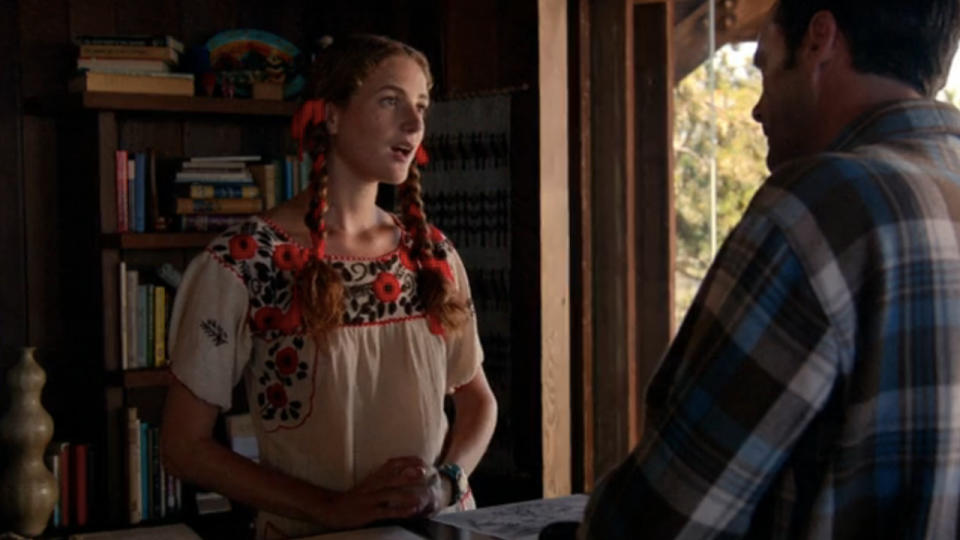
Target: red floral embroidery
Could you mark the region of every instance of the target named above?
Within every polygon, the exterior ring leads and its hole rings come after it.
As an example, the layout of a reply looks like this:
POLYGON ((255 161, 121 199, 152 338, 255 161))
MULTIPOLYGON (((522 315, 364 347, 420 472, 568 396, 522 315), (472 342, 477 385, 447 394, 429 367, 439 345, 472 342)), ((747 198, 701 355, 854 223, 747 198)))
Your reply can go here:
POLYGON ((265 307, 258 309, 254 315, 254 325, 257 330, 262 331, 278 328, 277 327, 284 316, 283 312, 279 308, 273 307, 265 307))
POLYGON ((401 248, 398 252, 400 261, 402 265, 406 268, 411 271, 416 271, 417 269, 416 265, 409 255, 408 250, 401 248))
POLYGON ((271 385, 266 389, 267 399, 272 406, 279 409, 285 407, 287 404, 287 395, 283 383, 278 382, 271 385))
POLYGON ((252 236, 244 234, 239 234, 232 237, 229 242, 230 255, 236 260, 240 260, 252 258, 256 254, 257 244, 255 240, 252 236))
POLYGON ((277 352, 275 361, 276 363, 277 371, 282 375, 291 375, 297 371, 299 362, 297 351, 292 347, 287 347, 277 352))
POLYGON ((401 292, 401 288, 399 280, 392 274, 388 272, 381 272, 376 278, 373 284, 374 293, 380 301, 388 303, 396 301, 401 292))
POLYGON ((302 265, 303 261, 298 248, 292 244, 280 244, 276 248, 273 255, 273 260, 276 266, 281 270, 299 270, 302 265))

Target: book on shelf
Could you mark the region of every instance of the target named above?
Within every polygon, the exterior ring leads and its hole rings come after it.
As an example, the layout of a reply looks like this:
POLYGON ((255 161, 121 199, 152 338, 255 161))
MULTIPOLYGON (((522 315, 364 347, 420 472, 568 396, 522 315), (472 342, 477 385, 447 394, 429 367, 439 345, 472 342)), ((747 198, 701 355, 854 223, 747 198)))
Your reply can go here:
POLYGON ((115 169, 116 183, 115 192, 117 203, 117 231, 122 233, 129 231, 128 202, 128 185, 127 181, 128 163, 127 150, 120 149, 115 152, 115 156, 116 170, 115 169))
POLYGON ((260 197, 260 188, 255 184, 216 184, 194 183, 185 186, 179 195, 194 199, 215 198, 256 198, 260 197))
POLYGON ((191 96, 194 92, 194 75, 186 73, 128 72, 109 72, 85 71, 72 78, 67 88, 72 92, 106 92, 191 96))
POLYGON ((151 60, 160 61, 170 64, 175 64, 179 58, 179 52, 170 47, 162 46, 122 45, 97 45, 89 44, 79 46, 78 58, 88 58, 114 60, 151 60))
POLYGON ((177 216, 178 229, 183 232, 220 232, 225 230, 230 227, 243 222, 250 218, 250 214, 238 214, 234 215, 224 214, 187 214, 177 216))
POLYGON ((59 496, 51 518, 51 525, 56 528, 83 527, 89 523, 93 505, 97 504, 94 489, 97 478, 94 471, 94 453, 90 444, 83 442, 55 441, 48 446, 45 458, 57 484, 59 496))
POLYGON ((220 199, 211 198, 201 199, 183 198, 181 197, 176 199, 176 214, 193 214, 216 213, 230 214, 253 213, 257 213, 263 211, 263 203, 261 199, 228 198, 220 199))
POLYGON ((181 54, 184 50, 184 46, 182 42, 175 38, 169 35, 82 35, 76 37, 74 41, 80 46, 89 45, 99 45, 104 46, 108 45, 123 46, 161 47, 170 48, 181 54))
POLYGON ((253 179, 249 172, 245 170, 241 171, 210 171, 182 170, 175 175, 175 183, 194 183, 198 182, 215 183, 253 183, 253 179))
POLYGON ((143 72, 168 73, 172 71, 172 65, 168 62, 163 60, 149 59, 94 58, 90 57, 80 57, 77 61, 77 69, 81 71, 85 70, 89 71, 113 73, 143 72))
POLYGON ((276 166, 272 163, 267 163, 263 164, 254 164, 249 166, 249 170, 264 197, 264 208, 268 210, 277 205, 276 170, 276 166))
POLYGON ((227 155, 223 156, 196 156, 189 158, 189 162, 256 162, 261 160, 263 156, 257 155, 227 155))
POLYGON ((120 324, 121 356, 121 369, 159 368, 168 365, 166 344, 173 294, 167 291, 164 282, 169 276, 160 276, 162 267, 155 269, 129 269, 124 261, 119 262, 119 273, 125 277, 121 279, 119 296, 121 300, 120 324))
POLYGON ((158 519, 179 513, 182 508, 180 493, 180 481, 168 473, 162 466, 160 451, 160 442, 159 427, 140 418, 138 408, 128 407, 126 411, 127 415, 126 466, 128 521, 132 524, 158 519))
POLYGON ((141 493, 141 454, 140 421, 137 408, 131 407, 127 409, 127 442, 126 465, 128 522, 132 524, 138 524, 142 519, 143 513, 141 493))

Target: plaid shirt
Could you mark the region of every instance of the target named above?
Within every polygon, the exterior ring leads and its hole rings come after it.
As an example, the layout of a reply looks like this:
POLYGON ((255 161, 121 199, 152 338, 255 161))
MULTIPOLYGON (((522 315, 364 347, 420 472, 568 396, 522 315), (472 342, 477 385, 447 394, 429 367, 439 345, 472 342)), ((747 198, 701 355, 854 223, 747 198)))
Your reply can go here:
POLYGON ((784 164, 766 181, 721 249, 648 391, 648 431, 633 454, 601 483, 592 497, 580 535, 593 539, 750 537, 755 538, 960 538, 960 203, 960 111, 931 101, 906 101, 885 106, 855 121, 825 153, 784 164))

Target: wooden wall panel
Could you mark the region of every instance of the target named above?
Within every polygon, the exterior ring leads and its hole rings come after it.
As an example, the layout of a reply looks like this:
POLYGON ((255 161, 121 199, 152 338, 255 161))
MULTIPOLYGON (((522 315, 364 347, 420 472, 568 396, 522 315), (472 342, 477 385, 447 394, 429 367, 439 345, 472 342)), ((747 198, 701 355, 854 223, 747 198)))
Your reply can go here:
POLYGON ((633 93, 631 97, 635 111, 633 129, 636 188, 634 196, 637 219, 634 226, 637 250, 636 295, 637 314, 636 365, 635 379, 638 432, 642 434, 646 388, 673 334, 673 307, 675 244, 675 217, 673 187, 673 24, 672 1, 637 3, 632 9, 633 39, 633 93))
POLYGON ((571 353, 572 490, 576 492, 590 491, 593 487, 594 467, 593 338, 593 310, 591 222, 591 154, 590 109, 591 105, 590 64, 590 0, 568 0, 569 138, 568 137, 570 215, 571 353))
POLYGON ((20 81, 20 38, 18 1, 4 0, 0 3, 0 191, 3 195, 0 199, 0 260, 5 261, 0 266, 0 376, 5 372, 5 368, 16 360, 16 347, 27 344, 27 317, 26 274, 24 255, 25 229, 23 223, 24 205, 21 160, 21 134, 22 124, 19 111, 21 104, 20 81))
POLYGON ((555 112, 568 110, 567 95, 567 55, 558 53, 567 47, 566 3, 549 0, 538 0, 538 28, 539 58, 538 62, 540 163, 540 270, 541 364, 542 441, 543 464, 543 497, 563 496, 571 493, 570 328, 569 230, 568 157, 554 149, 568 147, 566 116, 555 112))
POLYGON ((633 149, 629 146, 626 122, 628 118, 627 27, 626 21, 627 3, 623 0, 603 0, 590 3, 590 146, 590 224, 592 255, 593 330, 595 337, 593 351, 593 382, 594 436, 591 442, 594 447, 594 477, 600 477, 617 464, 636 442, 634 414, 636 397, 634 385, 635 352, 628 344, 631 327, 633 304, 629 301, 634 261, 629 256, 633 232, 627 223, 634 210, 634 200, 627 195, 632 178, 627 175, 633 164, 633 149))

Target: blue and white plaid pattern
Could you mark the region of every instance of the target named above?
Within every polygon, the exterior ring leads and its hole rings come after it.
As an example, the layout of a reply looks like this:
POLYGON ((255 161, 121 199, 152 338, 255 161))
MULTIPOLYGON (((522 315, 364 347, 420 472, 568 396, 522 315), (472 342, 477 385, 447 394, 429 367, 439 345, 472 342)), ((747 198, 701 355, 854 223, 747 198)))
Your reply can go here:
POLYGON ((960 185, 960 111, 928 100, 893 103, 860 118, 824 153, 783 165, 765 182, 720 251, 648 391, 647 433, 634 453, 602 482, 592 497, 580 535, 591 539, 652 538, 960 538, 960 185))

